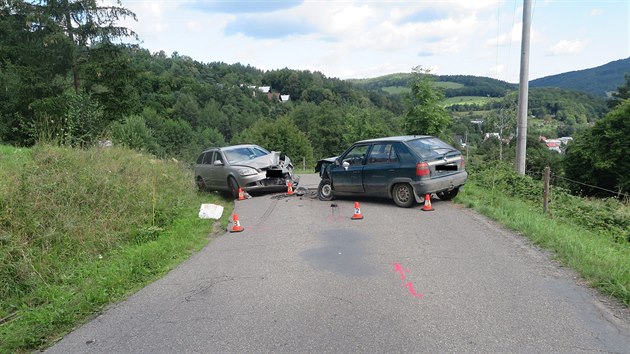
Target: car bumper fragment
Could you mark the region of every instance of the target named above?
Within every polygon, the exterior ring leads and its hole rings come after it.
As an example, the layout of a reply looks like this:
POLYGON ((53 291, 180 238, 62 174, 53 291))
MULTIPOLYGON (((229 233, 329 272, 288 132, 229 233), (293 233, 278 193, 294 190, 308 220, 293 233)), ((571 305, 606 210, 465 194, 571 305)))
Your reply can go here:
POLYGON ((415 193, 419 196, 423 196, 428 193, 434 193, 451 190, 458 187, 464 185, 467 180, 468 175, 466 171, 461 172, 456 174, 445 176, 441 178, 436 178, 428 180, 415 181, 411 183, 414 189, 415 193))

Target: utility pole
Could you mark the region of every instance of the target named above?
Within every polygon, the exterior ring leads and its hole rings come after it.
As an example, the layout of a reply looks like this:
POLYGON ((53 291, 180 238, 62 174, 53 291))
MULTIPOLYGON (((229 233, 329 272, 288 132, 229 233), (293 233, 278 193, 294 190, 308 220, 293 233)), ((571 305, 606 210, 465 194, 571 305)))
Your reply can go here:
POLYGON ((521 175, 525 174, 526 151, 527 131, 528 93, 529 52, 531 13, 531 0, 524 0, 523 11, 523 20, 521 50, 520 77, 519 86, 518 113, 517 139, 516 158, 516 164, 515 168, 517 173, 521 175))

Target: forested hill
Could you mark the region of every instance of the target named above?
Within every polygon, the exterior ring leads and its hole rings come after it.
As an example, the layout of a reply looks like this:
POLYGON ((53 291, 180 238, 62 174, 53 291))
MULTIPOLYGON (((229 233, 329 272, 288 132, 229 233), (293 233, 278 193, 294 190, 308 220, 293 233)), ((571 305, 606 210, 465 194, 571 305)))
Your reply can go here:
POLYGON ((624 83, 624 75, 630 72, 630 58, 617 60, 598 67, 582 70, 569 72, 545 77, 530 81, 530 87, 534 88, 539 87, 556 87, 585 92, 600 96, 608 95, 607 93, 616 91, 618 87, 624 83))
MULTIPOLYGON (((507 83, 507 82, 486 77, 473 76, 469 75, 435 75, 434 78, 438 85, 444 89, 444 93, 446 97, 466 96, 478 96, 501 97, 510 91, 519 88, 516 84, 507 83)), ((358 79, 348 80, 356 86, 370 91, 381 90, 391 93, 399 93, 410 86, 409 83, 412 77, 411 73, 397 73, 369 79, 358 79)))
MULTIPOLYGON (((630 57, 608 63, 598 67, 548 76, 530 81, 530 88, 552 87, 588 93, 602 97, 615 90, 624 83, 624 75, 630 72, 630 57)), ((501 97, 510 91, 518 89, 518 85, 486 77, 463 75, 435 75, 435 80, 444 90, 445 97, 468 96, 478 96, 501 97)), ((398 73, 367 79, 358 79, 348 80, 357 86, 367 90, 376 91, 382 90, 394 94, 403 92, 409 85, 411 74, 407 73, 398 73)))

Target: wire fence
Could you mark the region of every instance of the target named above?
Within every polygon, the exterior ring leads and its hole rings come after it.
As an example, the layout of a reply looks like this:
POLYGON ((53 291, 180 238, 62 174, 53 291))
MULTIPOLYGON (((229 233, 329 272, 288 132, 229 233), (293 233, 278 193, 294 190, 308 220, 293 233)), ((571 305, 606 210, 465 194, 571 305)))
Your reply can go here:
MULTIPOLYGON (((554 179, 561 180, 572 183, 578 185, 587 187, 605 192, 610 194, 618 198, 622 198, 626 200, 630 200, 630 194, 624 193, 620 191, 616 191, 604 188, 594 185, 578 181, 556 174, 552 172, 551 177, 553 182, 554 179)), ((544 176, 543 172, 539 171, 528 170, 525 174, 535 179, 542 179, 544 176)))
POLYGON ((620 191, 615 191, 597 186, 578 181, 561 176, 554 174, 553 177, 559 179, 567 181, 575 184, 580 185, 599 190, 612 194, 618 197, 623 197, 627 199, 630 198, 630 194, 624 193, 620 191))

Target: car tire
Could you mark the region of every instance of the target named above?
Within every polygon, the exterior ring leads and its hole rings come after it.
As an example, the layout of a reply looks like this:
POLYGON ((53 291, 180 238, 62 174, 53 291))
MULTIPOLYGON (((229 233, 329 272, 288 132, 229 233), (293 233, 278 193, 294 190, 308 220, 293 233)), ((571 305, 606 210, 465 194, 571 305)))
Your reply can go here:
POLYGON ((334 197, 331 180, 326 178, 321 180, 318 187, 318 198, 323 201, 329 201, 333 199, 334 197))
POLYGON ((395 203, 398 207, 408 208, 412 206, 415 200, 414 191, 410 184, 404 183, 400 183, 395 185, 394 186, 392 192, 392 196, 395 203))
POLYGON ((203 192, 207 191, 207 187, 202 177, 198 176, 196 180, 197 181, 195 181, 199 191, 202 192, 203 192))
POLYGON ((235 178, 232 176, 231 175, 228 179, 228 185, 231 195, 234 199, 237 199, 239 194, 238 189, 239 191, 239 185, 235 178))
POLYGON ((455 198, 459 191, 459 188, 456 188, 449 191, 445 191, 436 193, 436 194, 441 200, 446 201, 453 200, 451 199, 455 198))

